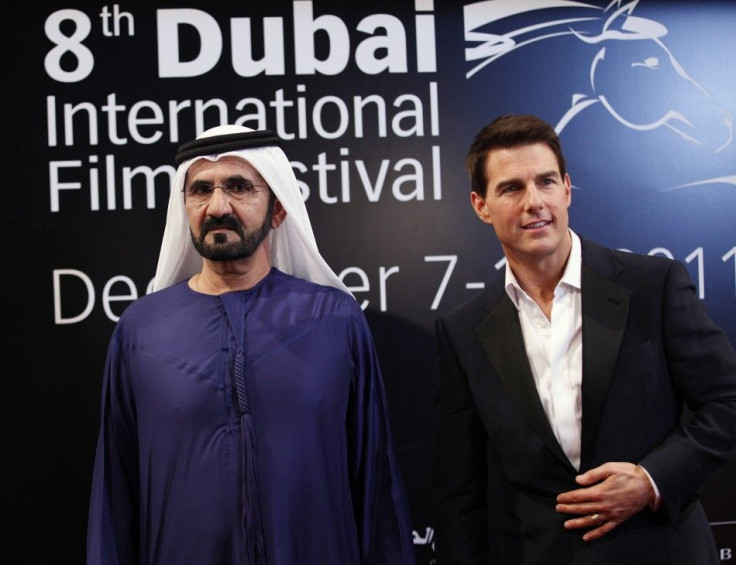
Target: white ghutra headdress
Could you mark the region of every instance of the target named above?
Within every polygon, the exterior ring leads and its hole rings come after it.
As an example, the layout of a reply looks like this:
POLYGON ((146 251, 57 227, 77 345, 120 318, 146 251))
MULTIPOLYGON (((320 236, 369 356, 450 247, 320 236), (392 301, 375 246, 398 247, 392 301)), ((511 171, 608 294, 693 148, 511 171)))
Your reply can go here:
POLYGON ((349 293, 348 289, 326 262, 319 252, 303 198, 293 171, 287 157, 279 146, 280 140, 273 132, 266 130, 253 130, 244 126, 222 125, 205 131, 194 140, 181 146, 175 161, 178 166, 170 196, 164 233, 152 290, 159 290, 192 276, 202 269, 202 259, 192 243, 184 201, 183 189, 187 170, 198 159, 217 160, 225 156, 237 156, 247 161, 260 173, 282 205, 287 215, 282 225, 269 233, 271 265, 286 273, 317 283, 334 287, 349 293))

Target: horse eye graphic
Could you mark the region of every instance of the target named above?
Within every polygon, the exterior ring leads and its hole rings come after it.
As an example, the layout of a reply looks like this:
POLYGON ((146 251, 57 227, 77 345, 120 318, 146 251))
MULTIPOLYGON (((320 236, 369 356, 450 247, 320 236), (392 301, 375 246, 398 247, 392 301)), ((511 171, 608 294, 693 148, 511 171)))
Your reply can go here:
POLYGON ((651 69, 655 69, 659 68, 659 57, 650 57, 639 63, 632 63, 632 67, 643 66, 651 69))

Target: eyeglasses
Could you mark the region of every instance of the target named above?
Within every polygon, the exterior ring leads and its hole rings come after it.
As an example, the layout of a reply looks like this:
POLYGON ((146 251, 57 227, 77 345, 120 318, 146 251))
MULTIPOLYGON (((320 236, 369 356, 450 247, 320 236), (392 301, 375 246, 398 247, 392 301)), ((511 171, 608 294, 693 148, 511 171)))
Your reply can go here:
POLYGON ((205 182, 196 181, 189 186, 183 189, 186 198, 190 200, 194 205, 201 206, 208 202, 214 193, 216 188, 220 188, 231 200, 238 201, 242 201, 257 193, 259 188, 269 188, 264 184, 257 184, 245 179, 238 179, 236 180, 229 180, 220 185, 215 185, 205 182))

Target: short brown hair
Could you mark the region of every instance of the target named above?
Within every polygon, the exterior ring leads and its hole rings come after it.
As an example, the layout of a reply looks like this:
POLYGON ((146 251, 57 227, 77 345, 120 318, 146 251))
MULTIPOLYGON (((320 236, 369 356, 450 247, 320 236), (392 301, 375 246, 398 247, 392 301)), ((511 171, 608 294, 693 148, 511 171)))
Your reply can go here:
POLYGON ((477 133, 466 157, 466 169, 471 181, 471 190, 485 197, 487 181, 486 174, 486 162, 489 152, 495 149, 515 147, 537 143, 545 143, 553 152, 557 160, 560 174, 563 178, 566 173, 566 165, 559 138, 553 127, 548 123, 533 115, 503 115, 496 118, 477 133))

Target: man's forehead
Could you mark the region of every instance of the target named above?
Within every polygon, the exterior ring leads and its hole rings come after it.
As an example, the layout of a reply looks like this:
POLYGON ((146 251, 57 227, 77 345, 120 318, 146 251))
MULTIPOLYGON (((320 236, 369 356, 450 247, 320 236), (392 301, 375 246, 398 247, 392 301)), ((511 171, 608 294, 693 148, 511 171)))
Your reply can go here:
POLYGON ((493 149, 487 154, 486 167, 489 175, 497 175, 503 172, 511 172, 516 171, 520 168, 528 169, 532 168, 548 170, 552 169, 559 172, 559 168, 556 156, 550 147, 543 143, 535 143, 508 147, 502 147, 493 149))
POLYGON ((242 157, 231 155, 227 155, 214 160, 203 158, 197 160, 191 164, 187 171, 186 178, 191 179, 201 176, 224 175, 224 176, 241 175, 247 178, 252 178, 263 179, 258 171, 252 164, 242 157))

